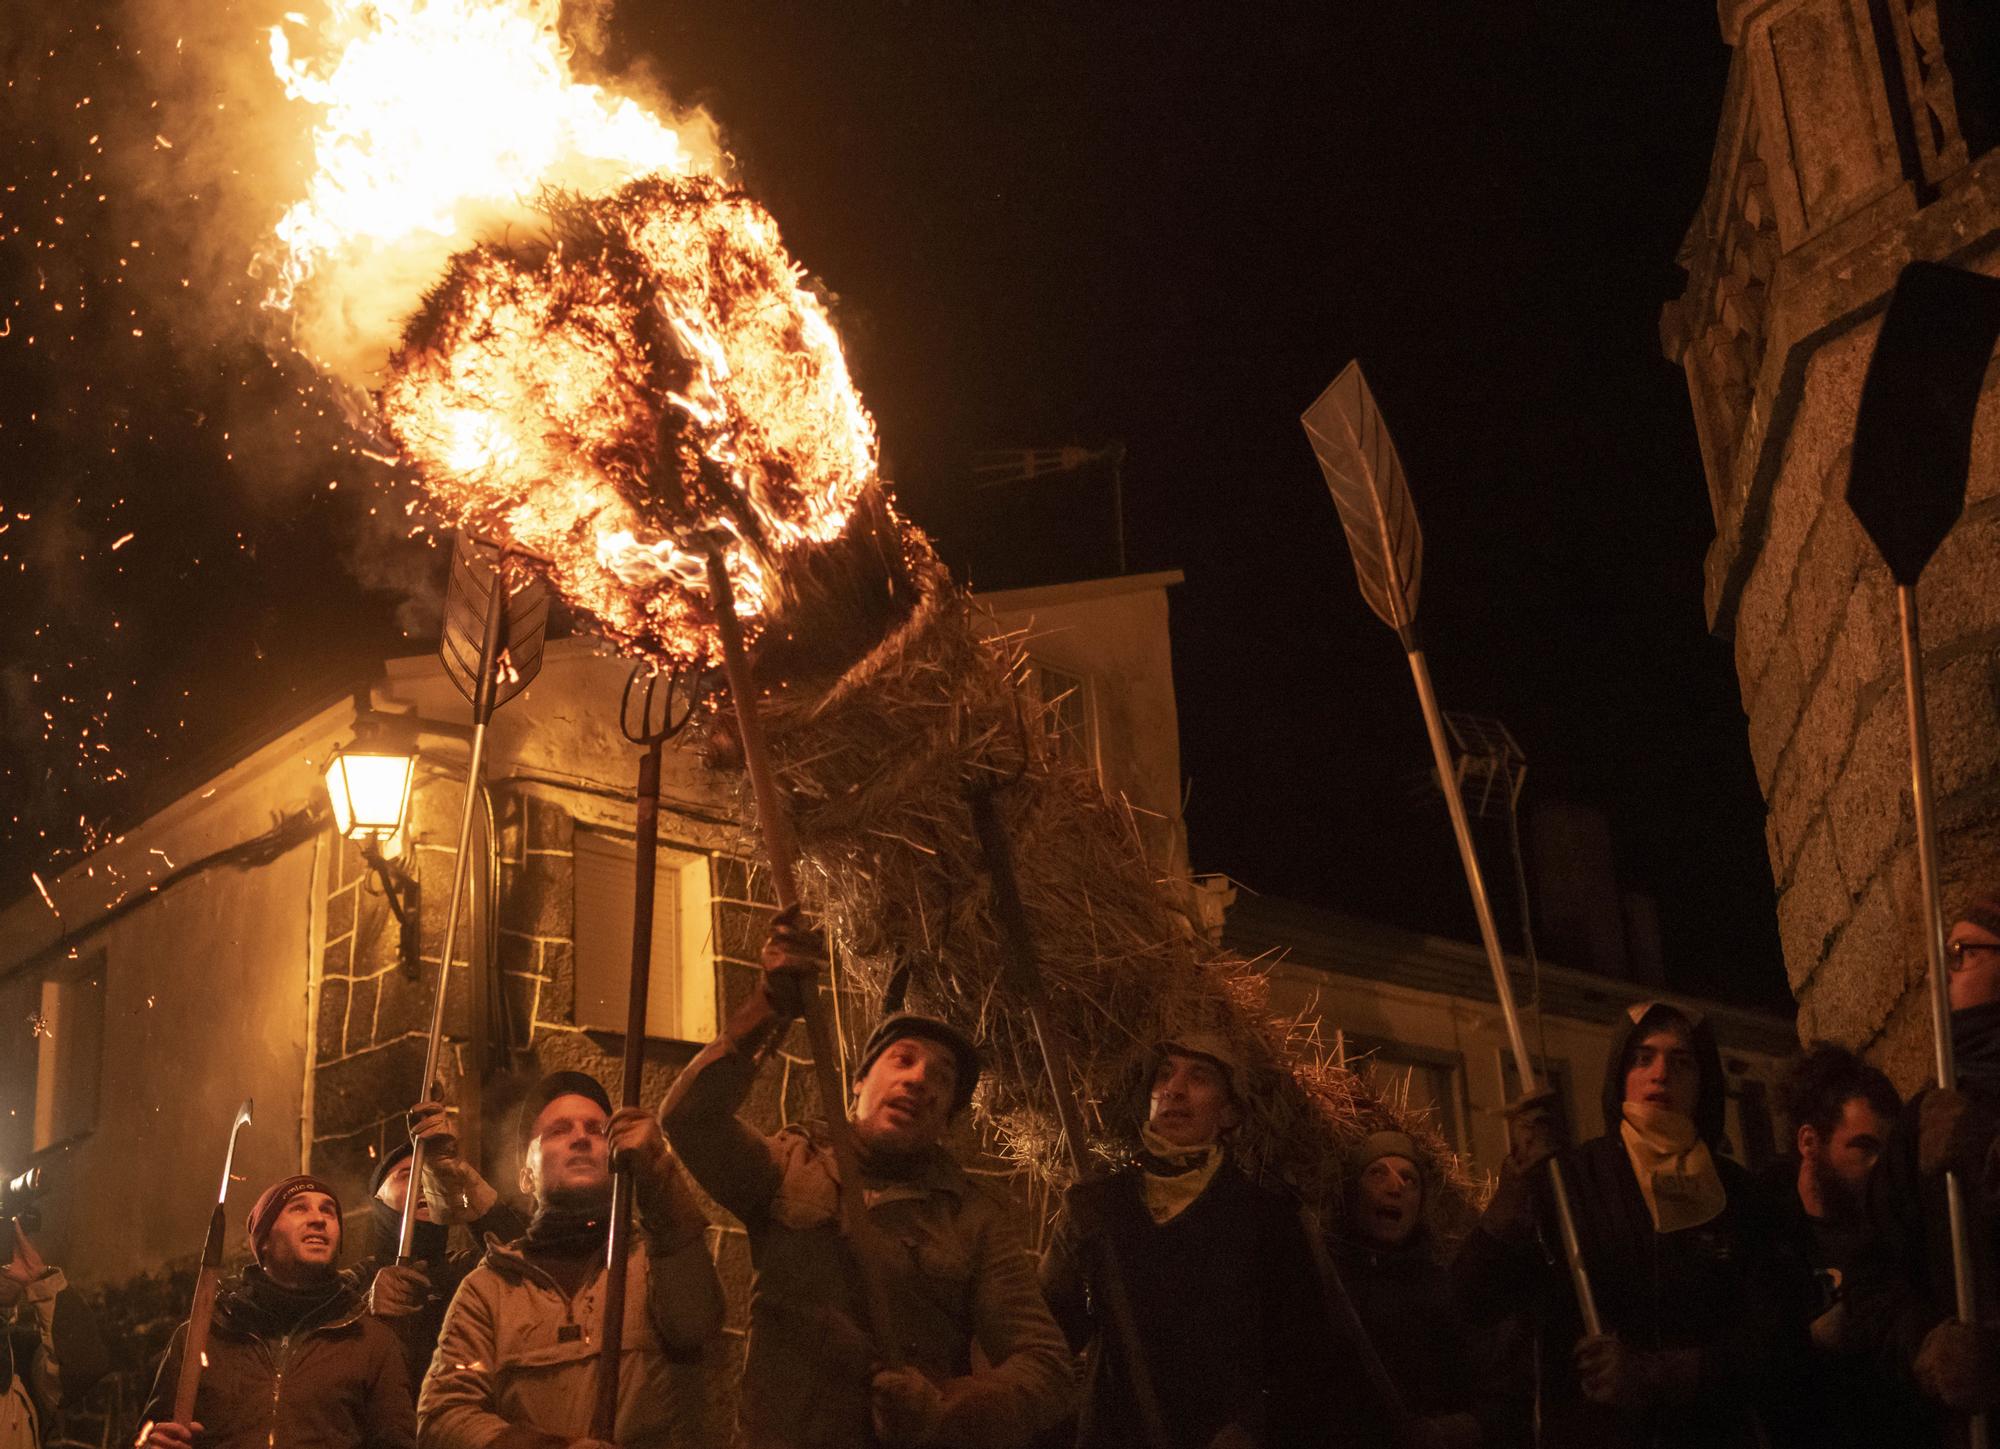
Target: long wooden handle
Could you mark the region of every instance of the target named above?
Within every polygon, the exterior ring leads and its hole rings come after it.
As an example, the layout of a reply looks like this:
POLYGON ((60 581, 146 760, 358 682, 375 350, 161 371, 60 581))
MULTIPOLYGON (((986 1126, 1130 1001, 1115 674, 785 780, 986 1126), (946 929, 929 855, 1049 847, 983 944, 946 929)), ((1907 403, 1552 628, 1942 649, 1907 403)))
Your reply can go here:
POLYGON ((212 1213, 190 1311, 173 1404, 174 1421, 185 1425, 192 1422, 199 1385, 206 1358, 206 1349, 221 1273, 221 1249, 224 1230, 224 1208, 219 1202, 212 1213))
MULTIPOLYGON (((803 993, 803 1013, 813 1060, 813 1070, 835 1158, 840 1223, 858 1270, 865 1307, 878 1354, 892 1367, 906 1360, 882 1269, 882 1236, 867 1214, 857 1142, 845 1113, 846 1088, 840 1079, 829 1012, 817 988, 803 993)), ((711 603, 721 641, 739 738, 777 902, 781 910, 792 910, 799 902, 794 865, 795 848, 771 766, 726 564, 720 550, 712 550, 707 561, 711 603)))
MULTIPOLYGON (((663 744, 654 740, 642 754, 637 780, 634 904, 627 1019, 623 1052, 621 1106, 640 1107, 650 983, 652 934, 655 910, 659 781, 663 744)), ((614 1441, 622 1354, 624 1313, 636 1183, 629 1168, 614 1167, 613 1197, 607 1243, 607 1273, 596 1376, 592 1437, 608 1442, 614 1441)))
MULTIPOLYGON (((991 879, 995 908, 1002 932, 1006 979, 1027 1004, 1073 1175, 1079 1182, 1091 1175, 1082 1117, 1074 1095, 1066 1045, 1048 1021, 1045 984, 1014 871, 1009 840, 991 789, 975 788, 967 792, 973 823, 991 879)), ((1102 1241, 1103 1293, 1106 1327, 1122 1358, 1145 1440, 1156 1449, 1167 1449, 1173 1442, 1164 1418, 1123 1262, 1109 1234, 1102 1241)))

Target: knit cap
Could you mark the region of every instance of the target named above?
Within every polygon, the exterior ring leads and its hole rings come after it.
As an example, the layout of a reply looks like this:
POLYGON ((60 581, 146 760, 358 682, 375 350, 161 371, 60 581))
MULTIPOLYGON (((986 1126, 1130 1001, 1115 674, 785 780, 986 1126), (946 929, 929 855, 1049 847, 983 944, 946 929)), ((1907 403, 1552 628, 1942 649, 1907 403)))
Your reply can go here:
POLYGON ((266 1188, 251 1208, 247 1222, 247 1234, 252 1256, 261 1266, 264 1245, 278 1217, 287 1203, 302 1192, 317 1192, 326 1195, 333 1203, 333 1215, 337 1224, 343 1223, 342 1212, 337 1192, 334 1187, 325 1181, 309 1174, 299 1174, 279 1181, 266 1188))
POLYGON ((518 1123, 518 1141, 524 1149, 533 1138, 535 1125, 541 1113, 549 1104, 563 1096, 574 1095, 581 1096, 597 1104, 608 1116, 613 1109, 605 1088, 594 1078, 584 1073, 571 1070, 561 1070, 547 1074, 534 1085, 520 1104, 518 1123))

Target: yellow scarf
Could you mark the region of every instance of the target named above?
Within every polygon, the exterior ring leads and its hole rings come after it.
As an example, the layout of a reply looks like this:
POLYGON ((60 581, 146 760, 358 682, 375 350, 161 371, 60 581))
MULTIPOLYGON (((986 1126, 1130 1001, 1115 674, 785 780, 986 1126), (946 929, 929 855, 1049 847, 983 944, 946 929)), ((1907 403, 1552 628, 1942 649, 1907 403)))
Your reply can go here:
POLYGON ((1707 1144, 1701 1141, 1691 1119, 1657 1104, 1626 1102, 1623 1107, 1622 1138, 1657 1233, 1665 1234, 1705 1224, 1720 1214, 1726 1205, 1726 1193, 1707 1144))
POLYGON ((1164 1224, 1183 1211, 1196 1200, 1212 1179, 1223 1158, 1223 1150, 1219 1142, 1190 1147, 1177 1146, 1156 1135, 1149 1126, 1141 1125, 1141 1135, 1147 1154, 1175 1171, 1163 1174, 1142 1167, 1142 1198, 1155 1224, 1164 1224))

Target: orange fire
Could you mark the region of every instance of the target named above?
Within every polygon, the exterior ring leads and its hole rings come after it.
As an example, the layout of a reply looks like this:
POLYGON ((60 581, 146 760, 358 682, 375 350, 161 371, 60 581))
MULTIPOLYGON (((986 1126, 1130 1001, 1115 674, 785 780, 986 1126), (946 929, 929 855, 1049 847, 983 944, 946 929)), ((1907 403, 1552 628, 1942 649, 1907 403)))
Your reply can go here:
POLYGON ((443 520, 538 555, 556 587, 625 647, 660 658, 697 661, 712 653, 704 598, 706 549, 724 549, 743 615, 753 620, 766 605, 769 573, 791 549, 835 538, 877 473, 875 429, 851 381, 835 329, 761 206, 723 183, 698 121, 671 126, 635 102, 577 80, 555 25, 560 0, 335 0, 310 58, 299 58, 289 30, 273 32, 273 61, 291 94, 320 108, 316 175, 280 224, 271 305, 291 312, 301 347, 323 366, 368 391, 443 520))

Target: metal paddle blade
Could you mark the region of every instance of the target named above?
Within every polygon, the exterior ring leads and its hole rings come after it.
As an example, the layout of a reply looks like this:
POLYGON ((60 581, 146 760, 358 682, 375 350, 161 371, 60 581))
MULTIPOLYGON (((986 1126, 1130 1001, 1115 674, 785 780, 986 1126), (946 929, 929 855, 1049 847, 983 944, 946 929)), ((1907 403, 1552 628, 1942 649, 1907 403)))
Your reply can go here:
MULTIPOLYGON (((458 536, 450 566, 439 655, 446 672, 469 702, 478 694, 482 642, 494 571, 502 565, 502 550, 496 545, 462 531, 458 536)), ((517 567, 507 605, 507 616, 493 698, 494 709, 507 702, 533 681, 541 667, 549 603, 549 588, 541 579, 529 576, 517 567)))
POLYGON ((1862 389, 1856 421, 1847 502, 1900 585, 1913 585, 1963 510, 1970 459, 1972 426, 1985 370, 2000 334, 2000 280, 1919 260, 1904 268, 1888 308, 1862 389))
POLYGON ((1301 420, 1336 505, 1349 542, 1363 596, 1373 611, 1400 634, 1415 624, 1423 550, 1421 532, 1398 454, 1357 360, 1350 363, 1306 411, 1301 420))

